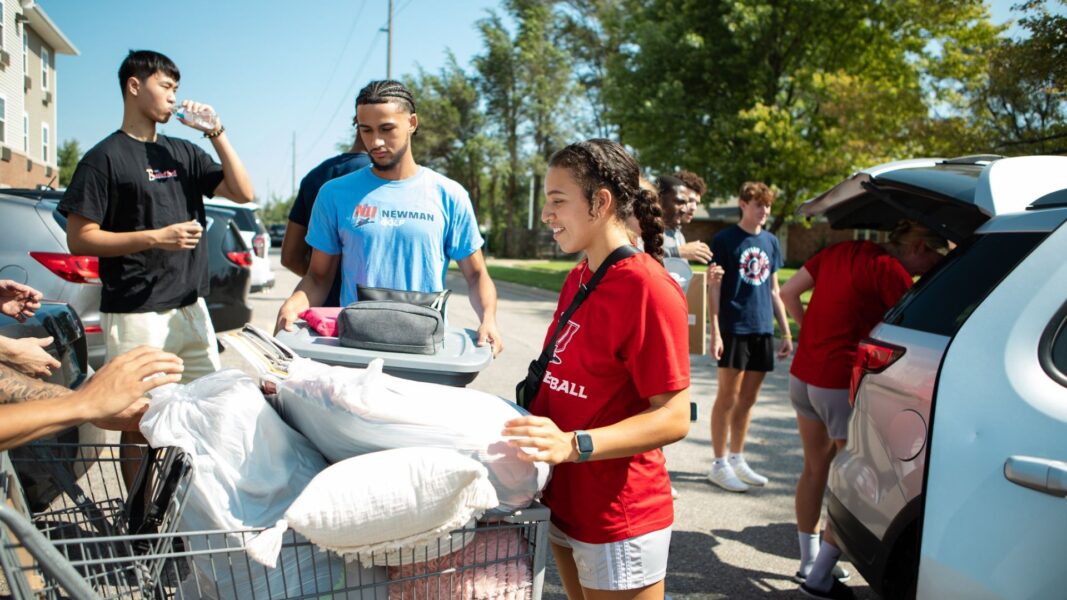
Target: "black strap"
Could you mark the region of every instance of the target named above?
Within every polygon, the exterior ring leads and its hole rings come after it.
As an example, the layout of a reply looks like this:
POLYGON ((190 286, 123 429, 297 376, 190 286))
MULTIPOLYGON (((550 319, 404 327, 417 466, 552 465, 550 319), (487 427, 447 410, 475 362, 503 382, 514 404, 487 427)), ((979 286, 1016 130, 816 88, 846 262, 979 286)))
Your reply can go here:
POLYGON ((527 409, 539 390, 542 379, 547 371, 548 364, 555 352, 558 338, 574 313, 595 288, 611 266, 625 258, 638 254, 641 251, 628 244, 615 249, 598 268, 588 283, 580 285, 579 289, 568 308, 561 314, 554 332, 537 360, 530 362, 526 379, 521 382, 517 389, 517 403, 527 409))

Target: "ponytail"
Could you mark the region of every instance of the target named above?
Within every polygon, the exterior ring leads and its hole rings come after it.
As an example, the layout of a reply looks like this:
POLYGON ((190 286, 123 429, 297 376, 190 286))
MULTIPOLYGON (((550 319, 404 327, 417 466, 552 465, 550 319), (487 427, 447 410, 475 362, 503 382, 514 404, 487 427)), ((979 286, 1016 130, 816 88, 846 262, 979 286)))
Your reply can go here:
POLYGON ((662 218, 662 209, 653 192, 644 188, 639 188, 633 206, 634 214, 638 219, 645 252, 662 264, 663 258, 663 238, 664 224, 662 218))

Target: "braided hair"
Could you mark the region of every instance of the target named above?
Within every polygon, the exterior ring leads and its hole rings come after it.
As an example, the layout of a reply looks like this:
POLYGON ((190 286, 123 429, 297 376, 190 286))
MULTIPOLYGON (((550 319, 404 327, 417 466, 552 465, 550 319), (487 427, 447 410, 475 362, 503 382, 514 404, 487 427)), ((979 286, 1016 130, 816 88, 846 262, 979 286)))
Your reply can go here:
MULTIPOLYGON (((400 106, 402 110, 411 113, 416 113, 416 105, 413 95, 403 83, 395 80, 377 80, 371 82, 361 89, 356 98, 356 107, 368 104, 383 104, 392 102, 400 106)), ((417 129, 411 134, 416 135, 417 129)))
POLYGON ((590 215, 594 216, 591 200, 599 189, 607 189, 615 199, 615 215, 621 222, 632 215, 636 216, 640 224, 644 251, 662 263, 663 253, 663 230, 662 211, 653 191, 641 187, 639 183, 640 173, 637 161, 617 142, 600 138, 596 138, 572 144, 554 153, 549 161, 549 166, 568 169, 581 188, 590 206, 590 215))

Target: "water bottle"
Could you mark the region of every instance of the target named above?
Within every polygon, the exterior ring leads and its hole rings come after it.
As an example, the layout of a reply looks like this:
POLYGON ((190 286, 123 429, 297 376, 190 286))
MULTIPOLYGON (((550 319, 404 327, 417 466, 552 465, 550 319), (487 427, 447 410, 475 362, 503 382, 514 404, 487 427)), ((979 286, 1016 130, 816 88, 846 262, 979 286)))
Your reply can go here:
POLYGON ((214 130, 217 126, 218 121, 217 116, 211 109, 206 108, 196 112, 188 111, 185 106, 177 105, 173 108, 175 116, 188 122, 208 130, 214 130))

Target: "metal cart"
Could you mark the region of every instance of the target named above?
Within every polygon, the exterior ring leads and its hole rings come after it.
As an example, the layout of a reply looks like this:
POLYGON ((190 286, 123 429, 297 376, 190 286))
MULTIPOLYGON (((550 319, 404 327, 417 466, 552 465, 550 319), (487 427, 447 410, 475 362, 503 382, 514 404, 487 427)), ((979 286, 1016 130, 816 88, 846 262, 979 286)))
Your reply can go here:
POLYGON ((48 467, 65 493, 43 512, 28 511, 10 457, 0 451, 0 595, 10 594, 16 600, 43 598, 163 598, 325 598, 409 600, 454 600, 485 597, 541 599, 547 547, 548 510, 539 504, 492 521, 479 522, 471 529, 458 530, 435 548, 405 551, 398 556, 349 556, 347 563, 335 554, 322 551, 291 531, 287 533, 278 568, 268 569, 248 560, 243 545, 263 529, 181 532, 178 527, 193 469, 189 457, 174 447, 150 450, 142 446, 67 446, 31 444, 33 459, 48 467), (139 472, 130 494, 123 483, 122 465, 136 463, 139 472), (146 498, 146 502, 131 502, 131 498, 146 498), (383 565, 360 569, 359 564, 383 565))

